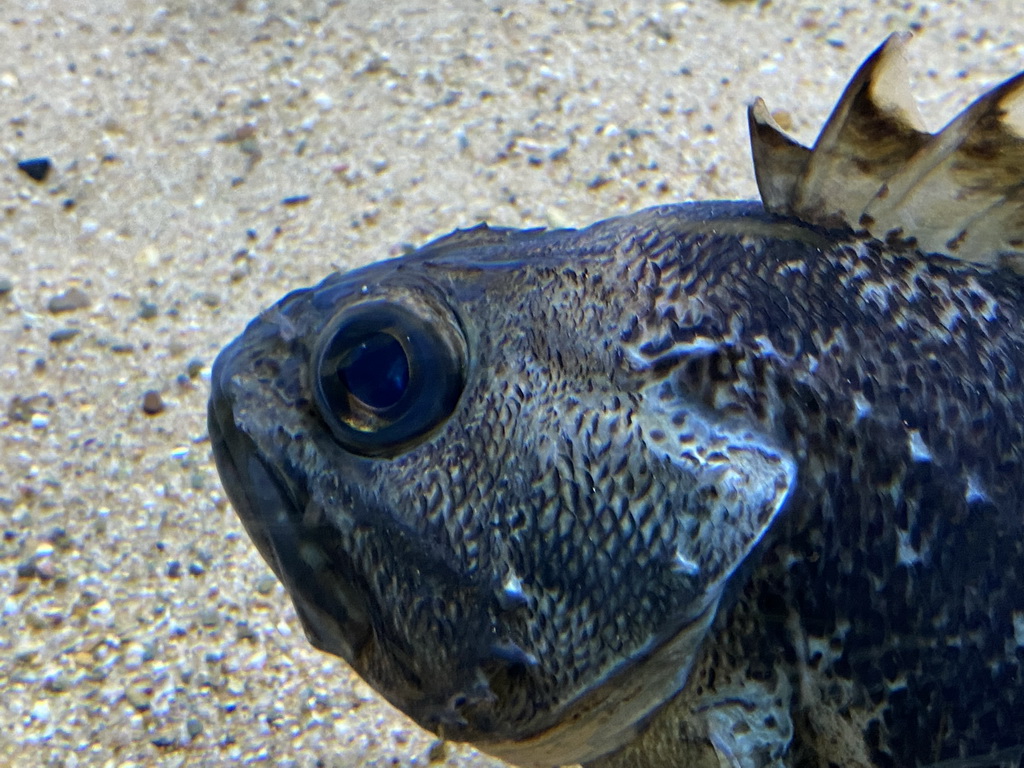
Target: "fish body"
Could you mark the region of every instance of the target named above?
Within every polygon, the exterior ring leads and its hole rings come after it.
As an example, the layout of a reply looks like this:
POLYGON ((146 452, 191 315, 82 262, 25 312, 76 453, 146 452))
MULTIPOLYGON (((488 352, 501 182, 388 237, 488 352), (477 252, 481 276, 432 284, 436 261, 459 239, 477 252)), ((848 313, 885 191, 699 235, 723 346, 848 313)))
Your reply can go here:
MULTIPOLYGON (((788 157, 760 177, 765 202, 664 205, 576 230, 459 229, 407 256, 327 278, 317 286, 293 292, 255 319, 214 365, 209 425, 218 470, 246 529, 287 589, 313 645, 342 657, 388 700, 427 728, 525 766, 811 766, 1016 765, 1024 749, 1024 286, 1011 248, 984 249, 972 228, 963 228, 972 253, 924 253, 912 228, 885 238, 850 223, 852 206, 810 201, 805 155, 782 141, 788 157)), ((781 140, 752 112, 756 144, 781 140)))

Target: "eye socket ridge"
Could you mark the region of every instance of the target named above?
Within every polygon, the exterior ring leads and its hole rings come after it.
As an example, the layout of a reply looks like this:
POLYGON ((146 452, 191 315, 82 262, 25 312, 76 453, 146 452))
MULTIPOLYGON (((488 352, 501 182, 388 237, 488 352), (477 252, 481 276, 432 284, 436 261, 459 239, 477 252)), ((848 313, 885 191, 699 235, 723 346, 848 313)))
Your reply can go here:
POLYGON ((378 300, 343 309, 327 326, 318 338, 313 354, 312 377, 315 405, 337 441, 349 452, 368 457, 393 457, 423 441, 452 414, 464 386, 467 360, 465 339, 451 312, 442 312, 417 301, 415 309, 394 301, 378 300))

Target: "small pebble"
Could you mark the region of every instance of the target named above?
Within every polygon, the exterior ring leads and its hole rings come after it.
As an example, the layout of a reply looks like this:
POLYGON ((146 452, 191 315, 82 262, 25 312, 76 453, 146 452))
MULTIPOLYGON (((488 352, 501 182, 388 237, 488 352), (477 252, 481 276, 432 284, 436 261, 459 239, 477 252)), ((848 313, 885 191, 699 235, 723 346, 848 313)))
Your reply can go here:
POLYGON ((62 328, 51 333, 48 338, 51 343, 57 344, 66 342, 72 339, 81 333, 81 330, 77 328, 62 328))
POLYGON ((43 689, 53 693, 63 693, 68 691, 71 686, 70 682, 65 676, 58 672, 46 678, 43 684, 43 689))
POLYGON ((219 626, 221 621, 221 618, 219 614, 215 609, 209 608, 200 609, 199 616, 200 623, 205 627, 210 628, 215 628, 219 626))
POLYGON ((48 157, 39 157, 25 160, 18 162, 18 168, 24 173, 32 179, 39 182, 45 181, 53 165, 48 157))
POLYGON ((151 743, 158 748, 168 748, 174 746, 175 743, 175 739, 173 735, 169 733, 162 733, 164 734, 159 734, 151 738, 151 743))
POLYGON ((63 551, 67 551, 73 548, 74 542, 63 527, 55 527, 47 535, 46 540, 50 542, 57 550, 63 551))
POLYGON ((46 581, 53 579, 56 575, 56 569, 51 558, 47 558, 38 559, 35 564, 36 574, 39 579, 46 581))
POLYGON ((285 206, 293 206, 302 204, 308 202, 310 199, 310 195, 306 194, 307 195, 298 195, 287 197, 281 200, 281 204, 285 206))
POLYGON ((203 726, 202 722, 199 718, 191 717, 186 720, 186 730, 190 739, 194 739, 200 735, 203 731, 203 726))
POLYGON ((151 319, 157 316, 158 312, 158 306, 152 302, 144 299, 139 301, 139 317, 142 319, 151 319))
POLYGON ((43 411, 53 404, 48 395, 42 394, 27 396, 14 396, 11 400, 7 412, 8 417, 14 421, 23 422, 29 422, 33 415, 43 411))
POLYGON ((53 314, 57 314, 75 311, 86 308, 91 304, 90 298, 84 291, 77 287, 72 287, 65 291, 50 298, 47 303, 47 309, 53 314))
POLYGON ((0 277, 0 298, 5 296, 13 291, 14 285, 13 281, 9 278, 5 277, 0 277))
POLYGON ((186 372, 189 378, 194 380, 200 376, 204 367, 204 361, 198 358, 191 358, 186 364, 186 372))
POLYGON ((236 624, 236 637, 240 640, 258 640, 258 634, 254 628, 245 621, 238 621, 236 624))
POLYGON ((138 711, 145 711, 149 709, 151 705, 151 691, 144 686, 140 686, 132 685, 125 690, 125 698, 132 707, 138 711))
POLYGON ((149 390, 144 393, 142 401, 142 409, 145 414, 150 415, 156 415, 162 413, 165 409, 165 405, 159 392, 153 390, 149 390))
POLYGON ((262 595, 267 595, 274 591, 277 584, 277 578, 271 574, 264 574, 258 578, 255 587, 257 592, 262 595))
POLYGON ((435 740, 428 749, 427 756, 428 763, 439 763, 444 761, 447 756, 447 749, 444 740, 435 740))
POLYGON ((46 721, 50 719, 51 715, 51 711, 49 703, 45 700, 35 701, 30 710, 30 713, 33 718, 39 721, 46 721))

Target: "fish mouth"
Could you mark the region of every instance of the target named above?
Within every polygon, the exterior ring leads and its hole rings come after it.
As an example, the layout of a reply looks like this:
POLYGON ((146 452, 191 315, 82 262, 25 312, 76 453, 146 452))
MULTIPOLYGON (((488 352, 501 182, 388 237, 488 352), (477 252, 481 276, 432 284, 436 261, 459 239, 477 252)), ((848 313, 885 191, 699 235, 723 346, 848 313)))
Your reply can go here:
POLYGON ((238 427, 235 420, 233 399, 228 392, 230 384, 230 364, 221 355, 216 361, 213 372, 211 396, 208 405, 208 431, 215 462, 222 484, 232 505, 252 538, 277 575, 281 578, 281 567, 272 556, 275 549, 267 534, 267 525, 271 517, 286 521, 297 513, 299 508, 292 489, 279 472, 272 470, 261 457, 252 438, 238 427))
POLYGON ((245 347, 236 341, 223 350, 214 363, 207 417, 209 435, 215 462, 224 490, 247 532, 292 599, 309 640, 317 647, 351 662, 372 635, 366 605, 341 572, 325 572, 323 544, 331 534, 303 519, 310 501, 303 472, 279 460, 272 461, 265 457, 254 440, 237 422, 234 378, 245 347))

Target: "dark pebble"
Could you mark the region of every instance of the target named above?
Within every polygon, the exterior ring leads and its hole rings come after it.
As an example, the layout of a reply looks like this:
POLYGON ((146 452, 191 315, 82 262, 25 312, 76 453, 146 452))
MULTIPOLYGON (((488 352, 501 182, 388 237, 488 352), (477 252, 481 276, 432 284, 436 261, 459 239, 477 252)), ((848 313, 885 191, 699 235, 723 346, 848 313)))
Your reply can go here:
POLYGON ((45 181, 51 169, 52 164, 49 158, 42 157, 25 160, 18 162, 18 168, 24 173, 32 179, 39 182, 45 181))
POLYGON ((142 411, 148 415, 156 415, 162 413, 165 409, 165 405, 159 392, 153 390, 149 390, 144 393, 142 401, 142 411))
POLYGON ((0 297, 5 296, 13 291, 14 285, 12 280, 8 278, 4 277, 0 277, 0 297))
POLYGON ((14 396, 8 405, 7 414, 12 421, 28 423, 35 413, 46 413, 56 402, 48 395, 44 393, 30 396, 14 396))
POLYGON ((186 730, 190 739, 194 739, 200 735, 203 731, 203 725, 200 719, 193 717, 186 720, 186 730))
POLYGON ((45 539, 55 546, 58 550, 66 551, 72 549, 73 542, 65 529, 61 527, 55 527, 46 535, 45 539))
POLYGON ((245 621, 240 621, 236 623, 236 636, 238 640, 245 640, 254 641, 258 639, 258 634, 254 628, 245 621))
POLYGON ((180 578, 182 570, 180 561, 173 560, 168 562, 166 574, 170 578, 180 578))
POLYGON ((58 673, 44 679, 43 688, 47 691, 53 693, 63 693, 68 691, 71 687, 70 682, 58 673))
POLYGON ((76 328, 62 328, 51 333, 48 338, 51 343, 57 344, 66 342, 72 339, 81 333, 81 330, 76 328))
POLYGON ((285 206, 293 206, 303 204, 310 200, 310 195, 295 195, 297 196, 292 196, 282 199, 281 204, 285 206))
POLYGON ((47 303, 47 308, 52 314, 56 314, 75 311, 81 309, 86 308, 90 305, 91 301, 88 295, 82 289, 75 287, 71 288, 50 298, 47 303))
POLYGON ((206 291, 199 294, 198 298, 202 303, 211 308, 217 307, 221 302, 221 298, 219 294, 213 291, 206 291))
POLYGON ((143 319, 151 319, 157 316, 158 312, 158 306, 152 302, 144 299, 139 302, 139 317, 143 319))
POLYGON ((258 578, 255 587, 257 592, 262 595, 268 595, 276 589, 277 581, 276 577, 271 574, 264 574, 258 578))
POLYGON ((197 576, 203 575, 205 571, 204 567, 200 563, 194 562, 190 564, 188 568, 190 575, 197 576))
POLYGON ((444 740, 436 740, 431 745, 427 753, 427 761, 432 764, 444 762, 447 758, 447 749, 444 740))
POLYGON ((195 379, 200 376, 204 367, 204 363, 202 359, 194 358, 187 362, 186 367, 186 372, 189 379, 195 379))

